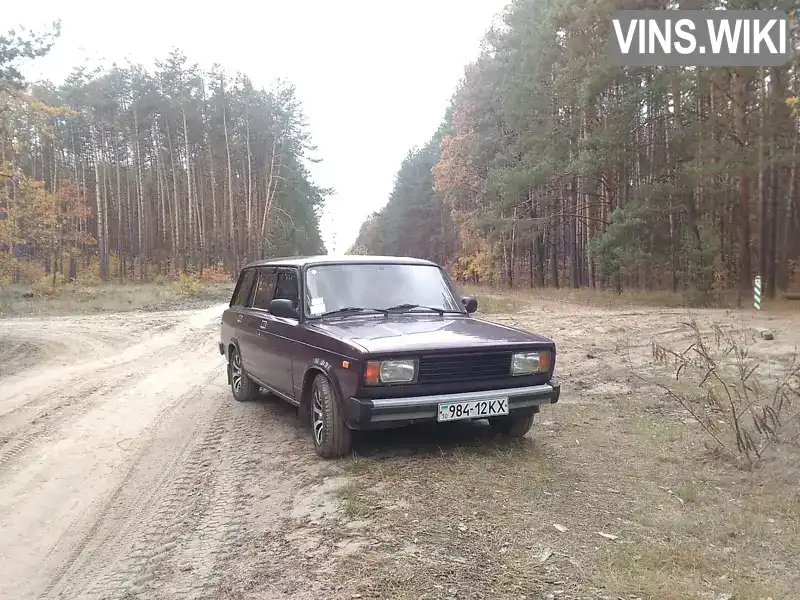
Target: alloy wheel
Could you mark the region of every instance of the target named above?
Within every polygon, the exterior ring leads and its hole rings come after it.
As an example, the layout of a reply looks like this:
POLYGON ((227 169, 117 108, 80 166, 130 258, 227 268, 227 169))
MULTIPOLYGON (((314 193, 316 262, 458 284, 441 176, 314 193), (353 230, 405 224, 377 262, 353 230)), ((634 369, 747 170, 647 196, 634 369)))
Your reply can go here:
POLYGON ((235 394, 239 394, 241 390, 243 373, 242 372, 241 356, 238 352, 234 352, 231 368, 231 377, 232 387, 235 394))
POLYGON ((319 389, 315 387, 313 391, 312 416, 314 437, 317 445, 321 445, 324 429, 323 401, 319 389))

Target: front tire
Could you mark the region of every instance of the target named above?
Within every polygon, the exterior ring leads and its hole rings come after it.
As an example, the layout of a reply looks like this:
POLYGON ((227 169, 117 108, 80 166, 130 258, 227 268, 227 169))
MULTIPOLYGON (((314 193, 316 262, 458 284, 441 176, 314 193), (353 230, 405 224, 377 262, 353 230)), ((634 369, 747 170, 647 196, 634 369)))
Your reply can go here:
POLYGON ((531 429, 534 423, 536 413, 528 413, 526 414, 511 414, 507 416, 497 417, 490 419, 490 425, 496 432, 511 437, 517 438, 525 436, 531 429))
POLYGON ((229 363, 231 389, 235 400, 242 402, 255 400, 258 394, 259 388, 247 375, 242 362, 241 356, 238 350, 234 348, 231 352, 229 363))
POLYGON ((310 408, 313 440, 315 452, 322 458, 335 458, 343 456, 350 452, 352 445, 352 432, 345 422, 336 396, 336 392, 328 378, 321 374, 317 374, 312 383, 310 402, 310 408))

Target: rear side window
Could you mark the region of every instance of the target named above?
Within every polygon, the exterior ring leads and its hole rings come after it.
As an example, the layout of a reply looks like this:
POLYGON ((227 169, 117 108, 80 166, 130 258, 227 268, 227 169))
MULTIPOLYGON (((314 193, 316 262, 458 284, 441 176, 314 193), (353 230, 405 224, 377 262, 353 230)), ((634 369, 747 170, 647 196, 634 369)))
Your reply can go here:
POLYGON ((240 276, 230 304, 230 306, 244 306, 249 295, 255 274, 255 269, 249 269, 242 272, 240 276))
POLYGON ((273 290, 275 289, 276 275, 274 271, 259 270, 257 282, 254 289, 253 299, 251 305, 254 308, 268 310, 269 304, 273 297, 273 290))

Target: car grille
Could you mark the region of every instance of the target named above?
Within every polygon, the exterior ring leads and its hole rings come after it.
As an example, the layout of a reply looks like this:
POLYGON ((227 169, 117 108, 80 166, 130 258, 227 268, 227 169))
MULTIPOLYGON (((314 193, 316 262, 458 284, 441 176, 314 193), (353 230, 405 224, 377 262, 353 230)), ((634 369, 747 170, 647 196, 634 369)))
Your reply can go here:
POLYGON ((443 383, 477 381, 502 378, 510 375, 512 355, 510 351, 461 354, 435 355, 421 356, 419 366, 418 383, 443 383))

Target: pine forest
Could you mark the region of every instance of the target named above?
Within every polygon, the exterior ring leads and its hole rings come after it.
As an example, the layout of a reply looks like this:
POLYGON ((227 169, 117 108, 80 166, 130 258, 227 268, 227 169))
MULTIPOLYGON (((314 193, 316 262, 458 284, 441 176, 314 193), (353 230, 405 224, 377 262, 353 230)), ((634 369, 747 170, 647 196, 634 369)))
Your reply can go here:
POLYGON ((792 2, 712 2, 516 0, 506 9, 501 24, 487 32, 480 57, 469 66, 439 129, 424 147, 411 150, 400 168, 388 203, 363 224, 353 253, 414 254, 446 264, 457 280, 516 286, 662 290, 676 291, 702 304, 723 293, 752 290, 754 276, 761 275, 767 297, 796 285, 800 254, 800 176, 798 161, 800 67, 797 50, 790 65, 770 68, 624 68, 611 65, 606 50, 614 11, 624 8, 779 8, 792 16, 792 48, 798 48, 797 10, 792 2))
POLYGON ((25 83, 18 65, 48 53, 59 32, 59 23, 45 34, 10 34, 0 38, 0 172, 3 184, 0 193, 0 282, 50 278, 68 281, 138 280, 210 269, 227 278, 246 262, 266 256, 325 253, 318 223, 328 191, 312 183, 307 162, 315 160, 314 148, 293 86, 279 81, 271 90, 257 89, 245 75, 230 76, 217 67, 203 73, 176 49, 151 71, 134 64, 93 71, 77 67, 59 87, 47 82, 25 83))

